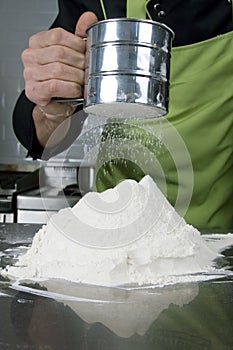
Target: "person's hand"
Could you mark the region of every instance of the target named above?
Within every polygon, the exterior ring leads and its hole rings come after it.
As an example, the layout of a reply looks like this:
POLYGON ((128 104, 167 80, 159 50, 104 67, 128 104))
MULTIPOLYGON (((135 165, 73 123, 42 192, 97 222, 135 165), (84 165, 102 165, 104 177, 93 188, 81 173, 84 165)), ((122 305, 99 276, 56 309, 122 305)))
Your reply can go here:
POLYGON ((49 30, 40 32, 32 36, 29 41, 29 46, 22 54, 22 59, 24 66, 25 92, 27 97, 36 104, 42 106, 47 106, 52 97, 73 98, 82 96, 84 80, 85 52, 85 42, 83 38, 89 25, 97 21, 95 14, 91 12, 85 12, 80 18, 77 24, 75 34, 68 32, 61 28, 56 28, 49 30))
MULTIPOLYGON (((75 107, 68 103, 60 103, 52 99, 53 97, 68 98, 74 98, 82 96, 84 81, 85 55, 86 45, 84 40, 87 28, 98 20, 95 14, 91 12, 85 12, 78 20, 74 34, 59 28, 52 29, 38 33, 32 36, 29 41, 29 46, 22 54, 22 59, 24 66, 25 92, 28 99, 36 104, 32 115, 34 122, 38 140, 42 146, 45 146, 53 132, 63 121, 75 112, 75 107)), ((60 137, 57 142, 63 138, 69 128, 69 124, 66 123, 60 137)))

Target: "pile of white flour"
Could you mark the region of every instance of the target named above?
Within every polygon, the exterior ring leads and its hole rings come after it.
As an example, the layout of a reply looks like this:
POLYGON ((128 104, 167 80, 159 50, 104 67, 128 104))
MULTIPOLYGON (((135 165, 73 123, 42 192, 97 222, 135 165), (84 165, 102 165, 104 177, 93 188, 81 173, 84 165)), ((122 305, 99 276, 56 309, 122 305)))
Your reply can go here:
POLYGON ((164 285, 181 281, 192 281, 196 274, 214 271, 213 261, 217 256, 220 248, 233 242, 232 235, 226 235, 228 240, 216 246, 202 237, 197 229, 188 224, 178 215, 150 177, 146 176, 138 183, 132 180, 125 180, 115 187, 100 194, 96 193, 88 193, 72 208, 67 208, 60 211, 51 218, 48 224, 44 226, 36 233, 31 246, 25 255, 21 256, 15 266, 9 266, 1 273, 5 276, 15 279, 38 279, 59 278, 82 283, 106 286, 113 286, 127 284, 148 285, 146 284, 164 285))

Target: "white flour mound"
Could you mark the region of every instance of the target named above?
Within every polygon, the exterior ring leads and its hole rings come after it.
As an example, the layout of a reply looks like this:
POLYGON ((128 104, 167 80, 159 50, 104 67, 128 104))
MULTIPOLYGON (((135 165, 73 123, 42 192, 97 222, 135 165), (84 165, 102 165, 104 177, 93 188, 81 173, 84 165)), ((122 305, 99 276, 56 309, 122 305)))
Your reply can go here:
POLYGON ((15 266, 9 266, 1 273, 5 276, 15 279, 37 279, 60 278, 81 283, 106 286, 115 286, 127 284, 146 285, 164 285, 184 281, 192 281, 196 274, 207 273, 215 271, 213 261, 223 246, 233 244, 232 234, 227 235, 227 240, 217 246, 202 237, 197 229, 188 224, 178 215, 150 177, 146 176, 138 183, 132 180, 125 180, 115 187, 100 194, 94 193, 88 193, 72 208, 63 209, 53 216, 48 223, 37 232, 27 253, 21 256, 15 266))

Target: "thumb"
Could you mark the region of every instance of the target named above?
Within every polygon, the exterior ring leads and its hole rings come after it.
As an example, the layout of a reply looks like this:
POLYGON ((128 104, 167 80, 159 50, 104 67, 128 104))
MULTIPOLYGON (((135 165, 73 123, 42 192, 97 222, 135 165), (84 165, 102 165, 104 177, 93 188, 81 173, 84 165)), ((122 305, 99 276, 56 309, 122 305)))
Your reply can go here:
POLYGON ((78 36, 82 38, 86 37, 86 31, 89 26, 99 21, 98 20, 97 16, 92 12, 88 11, 81 15, 76 25, 75 34, 78 36))

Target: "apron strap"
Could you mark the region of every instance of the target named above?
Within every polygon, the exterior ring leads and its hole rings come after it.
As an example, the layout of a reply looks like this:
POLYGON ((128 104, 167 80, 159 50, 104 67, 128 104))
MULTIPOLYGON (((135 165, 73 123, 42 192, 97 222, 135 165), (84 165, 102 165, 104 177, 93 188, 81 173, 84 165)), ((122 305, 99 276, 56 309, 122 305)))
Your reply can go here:
MULTIPOLYGON (((147 13, 148 14, 147 10, 146 5, 149 0, 145 1, 146 0, 126 0, 126 17, 129 18, 146 18, 147 13)), ((107 16, 106 9, 104 4, 104 0, 100 0, 100 3, 104 18, 105 19, 109 18, 107 16)))
MULTIPOLYGON (((147 9, 147 3, 151 1, 152 0, 126 0, 126 17, 129 18, 140 18, 145 19, 147 15, 150 19, 150 16, 147 9)), ((100 3, 104 18, 105 19, 107 19, 107 15, 105 6, 104 1, 105 0, 100 0, 100 3)))
POLYGON ((145 2, 148 2, 144 0, 127 0, 126 3, 126 14, 127 18, 141 18, 145 19, 146 17, 146 13, 145 2))
POLYGON ((229 1, 231 0, 228 1, 231 2, 232 10, 232 23, 233 21, 233 0, 229 1))

